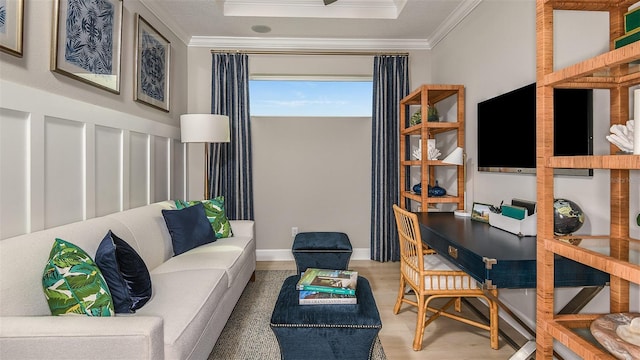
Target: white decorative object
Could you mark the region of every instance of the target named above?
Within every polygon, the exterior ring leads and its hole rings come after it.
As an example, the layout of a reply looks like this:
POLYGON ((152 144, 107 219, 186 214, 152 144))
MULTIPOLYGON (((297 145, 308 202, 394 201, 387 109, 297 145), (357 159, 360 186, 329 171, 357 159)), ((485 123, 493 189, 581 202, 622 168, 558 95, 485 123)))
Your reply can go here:
MULTIPOLYGON (((628 153, 635 153, 634 146, 635 141, 640 142, 640 140, 635 140, 638 136, 634 135, 635 121, 633 120, 626 121, 626 125, 617 124, 611 126, 610 130, 611 134, 606 136, 606 139, 611 143, 618 147, 622 151, 628 153)), ((638 154, 640 154, 640 145, 638 145, 639 150, 638 154)), ((638 116, 640 117, 640 113, 638 116)))
POLYGON ((590 326, 590 330, 594 338, 608 351, 615 357, 622 360, 636 359, 640 359, 640 346, 637 345, 640 340, 640 333, 638 325, 639 313, 614 313, 603 315, 592 322, 590 326))
POLYGON ((463 181, 464 183, 463 188, 465 188, 464 195, 465 209, 458 209, 454 211, 454 216, 465 217, 470 217, 471 213, 466 211, 466 158, 466 154, 464 153, 464 149, 460 147, 456 147, 453 151, 442 160, 443 163, 458 165, 463 165, 463 181))
POLYGON ((640 347, 640 317, 636 317, 627 325, 621 325, 616 328, 616 334, 622 339, 627 342, 640 347))
POLYGON ((418 146, 416 150, 415 148, 412 152, 413 157, 417 160, 421 160, 422 150, 422 141, 421 138, 418 142, 418 146))
MULTIPOLYGON (((640 89, 636 89, 635 91, 634 89, 634 119, 640 121, 640 89)), ((633 154, 638 155, 640 154, 640 130, 636 130, 638 131, 634 131, 634 137, 633 135, 634 143, 633 154)))
POLYGON ((428 160, 437 160, 441 153, 436 147, 436 140, 434 139, 429 139, 427 140, 428 150, 428 160))
POLYGON ((455 148, 450 154, 445 157, 442 161, 444 163, 452 164, 457 165, 464 165, 464 151, 465 150, 460 147, 455 148))

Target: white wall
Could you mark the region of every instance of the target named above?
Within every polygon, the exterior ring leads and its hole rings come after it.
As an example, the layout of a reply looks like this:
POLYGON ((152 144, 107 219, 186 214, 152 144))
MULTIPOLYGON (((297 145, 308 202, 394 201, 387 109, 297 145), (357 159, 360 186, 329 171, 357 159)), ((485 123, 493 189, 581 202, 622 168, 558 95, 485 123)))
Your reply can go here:
POLYGON ((0 239, 160 201, 185 195, 185 148, 179 141, 178 116, 186 110, 186 46, 166 28, 136 0, 124 1, 121 59, 120 94, 115 94, 51 71, 49 67, 53 20, 53 0, 48 0, 25 1, 24 49, 22 58, 0 52, 0 239), (140 14, 171 41, 170 113, 161 111, 133 101, 134 69, 134 26, 136 12, 140 14))
MULTIPOLYGON (((254 194, 257 250, 258 260, 274 260, 291 259, 291 227, 298 227, 300 231, 341 231, 347 233, 354 248, 353 258, 370 259, 371 120, 360 118, 273 118, 253 117, 252 123, 254 178, 254 194)), ((249 55, 250 75, 330 75, 372 76, 373 56, 283 55, 249 55)), ((207 48, 189 48, 189 112, 205 112, 211 109, 211 50, 207 48)), ((425 51, 410 53, 410 83, 415 84, 427 83, 430 70, 429 55, 425 51)), ((204 174, 191 171, 189 196, 195 198, 201 195, 201 179, 204 174)), ((198 152, 192 152, 192 157, 200 157, 194 163, 203 161, 198 152)))

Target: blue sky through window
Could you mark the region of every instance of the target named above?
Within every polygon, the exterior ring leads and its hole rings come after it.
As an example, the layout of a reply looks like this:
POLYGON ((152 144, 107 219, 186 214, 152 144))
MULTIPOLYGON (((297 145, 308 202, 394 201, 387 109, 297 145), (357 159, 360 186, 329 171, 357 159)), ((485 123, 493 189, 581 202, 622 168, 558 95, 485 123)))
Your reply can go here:
POLYGON ((326 81, 304 80, 250 80, 250 111, 252 116, 325 116, 329 117, 338 116, 372 116, 372 81, 326 81))

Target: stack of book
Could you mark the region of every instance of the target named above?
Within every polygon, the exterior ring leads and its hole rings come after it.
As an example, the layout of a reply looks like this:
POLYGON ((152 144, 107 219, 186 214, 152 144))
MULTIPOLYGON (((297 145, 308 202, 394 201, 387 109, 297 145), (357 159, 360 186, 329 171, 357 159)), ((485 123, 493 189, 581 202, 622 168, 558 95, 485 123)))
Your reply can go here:
POLYGON ((357 304, 356 293, 355 294, 358 276, 357 271, 345 270, 335 270, 327 269, 309 268, 301 275, 300 279, 296 285, 296 289, 299 290, 299 305, 324 304, 357 304))

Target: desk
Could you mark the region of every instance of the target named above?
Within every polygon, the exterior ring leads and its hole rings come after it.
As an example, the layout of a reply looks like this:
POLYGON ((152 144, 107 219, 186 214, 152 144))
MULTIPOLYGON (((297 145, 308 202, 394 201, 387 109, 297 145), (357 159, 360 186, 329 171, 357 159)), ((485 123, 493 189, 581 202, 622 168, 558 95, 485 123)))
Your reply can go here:
MULTIPOLYGON (((422 241, 474 278, 486 289, 507 288, 536 288, 536 237, 521 237, 478 221, 474 221, 467 217, 457 217, 450 213, 430 212, 432 213, 417 213, 420 225, 422 241)), ((588 287, 579 292, 559 313, 576 313, 582 309, 609 281, 608 274, 560 256, 556 255, 554 267, 555 274, 554 281, 556 287, 588 287)), ((528 359, 536 348, 535 341, 529 341, 510 358, 513 360, 528 359)), ((494 297, 500 306, 535 338, 535 333, 507 307, 494 297)))
MULTIPOLYGON (((521 237, 485 223, 472 220, 467 217, 457 217, 450 213, 417 213, 423 242, 466 272, 487 288, 536 288, 536 237, 521 237)), ((604 286, 610 281, 608 274, 568 259, 555 255, 555 287, 604 286)))

